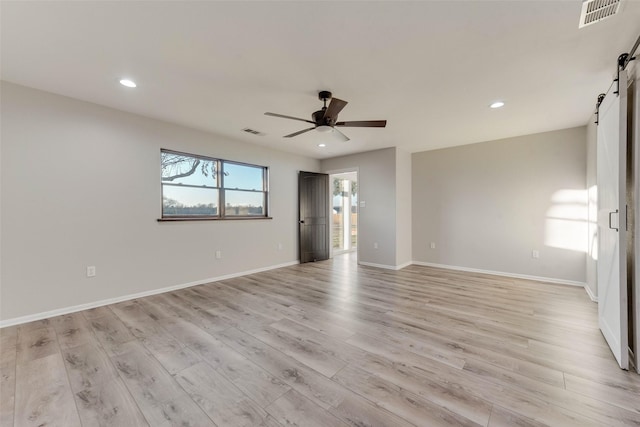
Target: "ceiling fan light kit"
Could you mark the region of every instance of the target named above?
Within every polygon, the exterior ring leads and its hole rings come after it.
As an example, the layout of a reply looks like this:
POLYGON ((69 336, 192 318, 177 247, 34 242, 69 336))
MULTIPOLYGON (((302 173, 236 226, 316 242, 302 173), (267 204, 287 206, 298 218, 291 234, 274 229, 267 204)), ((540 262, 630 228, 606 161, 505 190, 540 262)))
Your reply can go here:
POLYGON ((314 130, 323 133, 327 133, 331 132, 338 136, 346 142, 350 139, 336 128, 336 126, 343 127, 386 127, 386 120, 352 121, 344 121, 338 122, 338 115, 347 104, 347 102, 333 97, 331 92, 327 91, 320 91, 318 95, 319 99, 323 101, 323 105, 322 109, 312 113, 312 120, 308 120, 291 116, 268 112, 264 113, 265 115, 282 118, 306 122, 315 126, 283 136, 289 138, 314 130), (327 107, 327 100, 331 101, 327 107))

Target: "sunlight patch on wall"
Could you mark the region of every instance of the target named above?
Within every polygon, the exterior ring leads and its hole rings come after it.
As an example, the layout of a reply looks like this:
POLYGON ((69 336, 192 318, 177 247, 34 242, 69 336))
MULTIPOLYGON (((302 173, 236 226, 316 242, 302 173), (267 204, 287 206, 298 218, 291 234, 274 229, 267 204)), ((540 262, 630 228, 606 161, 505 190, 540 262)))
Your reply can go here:
POLYGON ((597 192, 597 185, 593 185, 588 190, 588 254, 593 260, 597 260, 598 254, 598 241, 597 236, 598 230, 597 217, 598 213, 597 192))
POLYGON ((563 189, 554 193, 551 198, 551 205, 547 211, 546 215, 545 238, 545 245, 552 247, 588 253, 589 244, 588 223, 589 225, 588 195, 587 190, 577 190, 563 189))

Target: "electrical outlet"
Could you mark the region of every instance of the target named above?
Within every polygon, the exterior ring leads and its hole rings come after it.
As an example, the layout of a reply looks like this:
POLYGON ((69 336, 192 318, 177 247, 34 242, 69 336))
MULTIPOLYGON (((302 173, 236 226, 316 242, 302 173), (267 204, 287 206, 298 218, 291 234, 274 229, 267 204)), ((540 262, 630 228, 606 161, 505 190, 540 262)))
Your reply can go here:
POLYGON ((284 249, 283 248, 283 247, 282 243, 278 243, 277 245, 277 249, 280 250, 284 249))
POLYGON ((373 245, 374 249, 378 249, 378 244, 376 241, 373 245))
POLYGON ((539 251, 537 250, 533 250, 532 253, 532 258, 537 259, 540 257, 539 251))
POLYGON ((222 252, 219 250, 218 249, 215 253, 215 258, 217 259, 221 259, 222 257, 222 252))
POLYGON ((87 277, 95 277, 96 275, 96 267, 94 266, 87 266, 86 271, 87 277))
POLYGON ((430 248, 433 249, 437 248, 436 247, 436 243, 435 242, 431 242, 430 244, 430 248))

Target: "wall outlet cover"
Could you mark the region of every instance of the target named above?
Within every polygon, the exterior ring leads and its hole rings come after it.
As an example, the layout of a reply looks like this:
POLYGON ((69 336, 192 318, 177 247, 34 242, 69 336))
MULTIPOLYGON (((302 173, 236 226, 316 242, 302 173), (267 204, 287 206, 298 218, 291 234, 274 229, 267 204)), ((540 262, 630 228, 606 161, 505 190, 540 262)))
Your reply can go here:
POLYGON ((86 273, 88 278, 89 277, 95 277, 96 275, 96 267, 94 266, 87 266, 86 273))

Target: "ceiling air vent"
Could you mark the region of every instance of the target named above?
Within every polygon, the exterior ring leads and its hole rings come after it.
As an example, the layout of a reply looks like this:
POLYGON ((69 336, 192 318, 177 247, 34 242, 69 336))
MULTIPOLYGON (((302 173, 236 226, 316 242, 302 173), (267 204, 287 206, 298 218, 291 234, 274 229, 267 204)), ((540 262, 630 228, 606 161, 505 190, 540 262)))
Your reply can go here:
POLYGON ((262 136, 266 135, 264 133, 248 128, 243 128, 245 129, 241 129, 245 132, 256 135, 262 136))
POLYGON ((582 6, 579 27, 580 28, 593 24, 610 17, 616 14, 620 10, 621 0, 583 0, 582 6))

